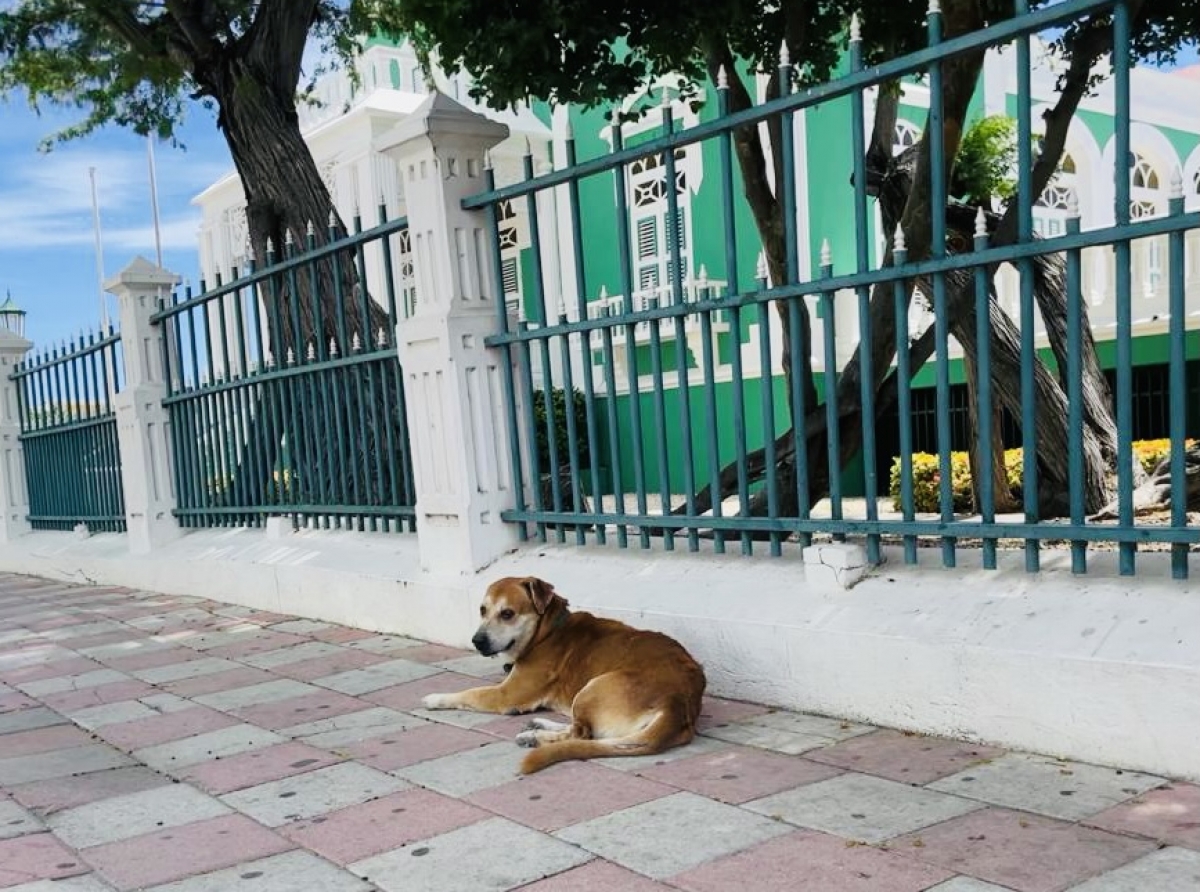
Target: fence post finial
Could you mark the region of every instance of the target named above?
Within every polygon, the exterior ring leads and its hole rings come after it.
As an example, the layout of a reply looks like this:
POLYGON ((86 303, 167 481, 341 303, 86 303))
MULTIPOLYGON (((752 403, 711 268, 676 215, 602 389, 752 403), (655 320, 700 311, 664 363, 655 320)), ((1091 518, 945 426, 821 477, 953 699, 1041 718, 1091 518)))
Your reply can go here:
POLYGON ((975 224, 974 235, 976 238, 985 237, 988 235, 986 215, 983 207, 979 206, 975 218, 975 224))
POLYGON ((1172 168, 1169 183, 1169 193, 1168 197, 1172 199, 1182 198, 1184 194, 1183 189, 1183 178, 1182 169, 1177 165, 1172 168))
POLYGON ((906 251, 906 239, 901 225, 897 223, 893 237, 893 253, 906 251))
POLYGON ((781 42, 779 54, 779 67, 787 67, 791 65, 790 54, 786 39, 781 42))
POLYGON ((1080 218, 1080 208, 1077 190, 1071 188, 1067 190, 1067 213, 1069 218, 1076 219, 1080 218))
POLYGON ((725 67, 723 63, 718 69, 716 86, 718 90, 724 90, 729 88, 728 75, 725 67))
POLYGON ((858 14, 854 12, 851 17, 849 29, 849 39, 851 43, 856 43, 861 41, 861 26, 858 14))
POLYGON ((756 278, 762 281, 767 281, 769 274, 769 269, 765 250, 759 252, 756 262, 756 278))
POLYGON ((822 242, 820 249, 820 253, 819 262, 822 267, 827 267, 833 264, 831 246, 829 241, 826 237, 822 242))

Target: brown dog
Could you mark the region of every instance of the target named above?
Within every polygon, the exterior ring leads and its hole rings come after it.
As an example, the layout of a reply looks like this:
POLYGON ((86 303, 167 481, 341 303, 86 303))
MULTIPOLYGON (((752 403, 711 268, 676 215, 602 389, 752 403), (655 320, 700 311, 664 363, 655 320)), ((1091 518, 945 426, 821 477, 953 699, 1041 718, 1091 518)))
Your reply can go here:
POLYGON ((573 612, 548 582, 532 577, 500 579, 489 587, 480 608, 482 621, 471 642, 486 656, 503 654, 513 662, 511 671, 498 685, 474 688, 455 694, 429 694, 422 701, 427 709, 459 708, 502 714, 520 714, 546 708, 572 716, 569 724, 535 718, 517 738, 518 744, 537 748, 522 760, 521 771, 527 775, 562 760, 654 754, 692 741, 706 683, 702 668, 679 643, 662 634, 637 629, 583 612, 573 612))

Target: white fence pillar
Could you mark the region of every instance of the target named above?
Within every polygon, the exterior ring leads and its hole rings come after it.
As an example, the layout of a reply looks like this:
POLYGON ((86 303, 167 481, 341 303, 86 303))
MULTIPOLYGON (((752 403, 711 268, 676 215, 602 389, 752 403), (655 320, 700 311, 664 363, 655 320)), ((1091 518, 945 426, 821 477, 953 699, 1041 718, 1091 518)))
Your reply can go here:
POLYGON ((129 545, 131 553, 142 554, 180 535, 180 528, 172 513, 175 503, 171 473, 168 416, 162 402, 166 392, 162 355, 163 327, 150 324, 150 316, 156 311, 160 296, 166 298, 180 278, 141 257, 137 257, 123 270, 105 284, 105 290, 117 297, 125 375, 124 388, 114 397, 129 545))
POLYGON ((18 398, 18 385, 8 377, 32 347, 32 343, 12 331, 0 327, 0 510, 0 543, 10 542, 29 531, 30 527, 27 517, 29 509, 23 450, 19 437, 21 432, 18 398))
POLYGON ((471 111, 436 91, 410 116, 376 140, 376 148, 396 160, 405 195, 416 285, 416 311, 397 325, 396 341, 403 372, 416 490, 417 529, 423 570, 438 574, 475 572, 517 545, 516 527, 501 520, 500 512, 514 505, 509 439, 504 419, 502 352, 484 346, 484 338, 497 330, 497 303, 503 304, 503 294, 494 279, 486 214, 462 209, 460 200, 483 190, 484 152, 508 136, 508 128, 471 111))

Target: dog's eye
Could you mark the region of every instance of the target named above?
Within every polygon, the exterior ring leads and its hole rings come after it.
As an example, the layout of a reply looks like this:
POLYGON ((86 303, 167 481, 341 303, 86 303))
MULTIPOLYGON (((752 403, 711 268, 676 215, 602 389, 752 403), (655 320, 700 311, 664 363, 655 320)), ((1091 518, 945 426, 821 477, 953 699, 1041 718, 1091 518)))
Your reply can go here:
POLYGON ((482 604, 479 609, 479 611, 481 618, 486 616, 486 609, 482 604))
POLYGON ((516 613, 511 609, 506 608, 500 611, 499 616, 501 620, 508 621, 513 619, 516 613))

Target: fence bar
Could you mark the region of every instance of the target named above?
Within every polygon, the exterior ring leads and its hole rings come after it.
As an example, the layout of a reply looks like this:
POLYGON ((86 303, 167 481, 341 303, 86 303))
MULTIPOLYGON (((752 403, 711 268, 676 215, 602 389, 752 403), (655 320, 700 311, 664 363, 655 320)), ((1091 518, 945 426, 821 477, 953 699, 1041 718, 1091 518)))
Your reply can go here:
MULTIPOLYGON (((1085 523, 1083 432, 1083 398, 1082 295, 1081 252, 1077 249, 1067 252, 1067 310, 1068 364, 1067 375, 1068 397, 1068 472, 1069 508, 1072 523, 1078 525, 1085 523)), ((1086 542, 1074 539, 1071 543, 1072 572, 1078 574, 1086 573, 1086 542)), ((1076 232, 1080 227, 1077 199, 1072 195, 1073 208, 1067 219, 1068 232, 1076 232)))
MULTIPOLYGON (((1037 362, 1034 311, 1033 271, 1029 258, 1022 258, 1017 265, 1020 280, 1019 319, 1021 338, 1021 361, 1020 366, 1022 418, 1021 422, 1023 459, 1022 490, 1026 523, 1035 524, 1040 518, 1037 454, 1037 411, 1035 372, 1037 362)), ((1018 162, 1018 242, 1032 241, 1032 204, 1035 198, 1031 193, 1032 152, 1030 42, 1028 34, 1017 39, 1018 127, 1017 146, 1018 162)), ((1027 572, 1036 572, 1040 566, 1039 543, 1034 537, 1025 541, 1025 564, 1027 572)), ((1028 0, 1014 0, 1017 16, 1028 14, 1028 0)))
MULTIPOLYGON (((1116 389, 1118 524, 1124 528, 1134 524, 1133 500, 1132 405, 1132 320, 1131 245, 1127 231, 1115 246, 1116 268, 1116 389)), ((1113 9, 1113 64, 1115 116, 1114 151, 1115 201, 1114 218, 1119 228, 1130 223, 1131 154, 1130 137, 1130 53, 1131 27, 1129 6, 1121 0, 1113 9)), ((1119 546, 1119 571, 1121 575, 1132 575, 1135 570, 1135 544, 1123 541, 1119 546)))
MULTIPOLYGON (((986 524, 995 523, 995 496, 993 482, 993 467, 996 460, 993 445, 993 421, 995 409, 993 395, 991 369, 991 277, 987 267, 976 267, 974 277, 977 355, 976 366, 978 431, 977 435, 979 480, 974 481, 979 495, 981 522, 986 524)), ((986 250, 989 239, 983 207, 978 210, 973 248, 977 251, 986 250)), ((993 537, 982 540, 982 564, 985 569, 993 570, 997 567, 996 541, 993 537)), ((999 458, 1004 461, 1003 453, 999 458)))
MULTIPOLYGON (((1171 500, 1171 526, 1184 528, 1188 522, 1186 439, 1188 411, 1186 360, 1186 296, 1185 287, 1186 253, 1185 234, 1181 231, 1170 235, 1168 243, 1169 286, 1169 363, 1170 397, 1169 420, 1171 500)), ((1181 580, 1188 578, 1188 547, 1179 542, 1171 545, 1171 577, 1181 580)), ((1171 188, 1168 212, 1173 216, 1182 214, 1184 206, 1182 171, 1177 168, 1171 172, 1171 188)))

